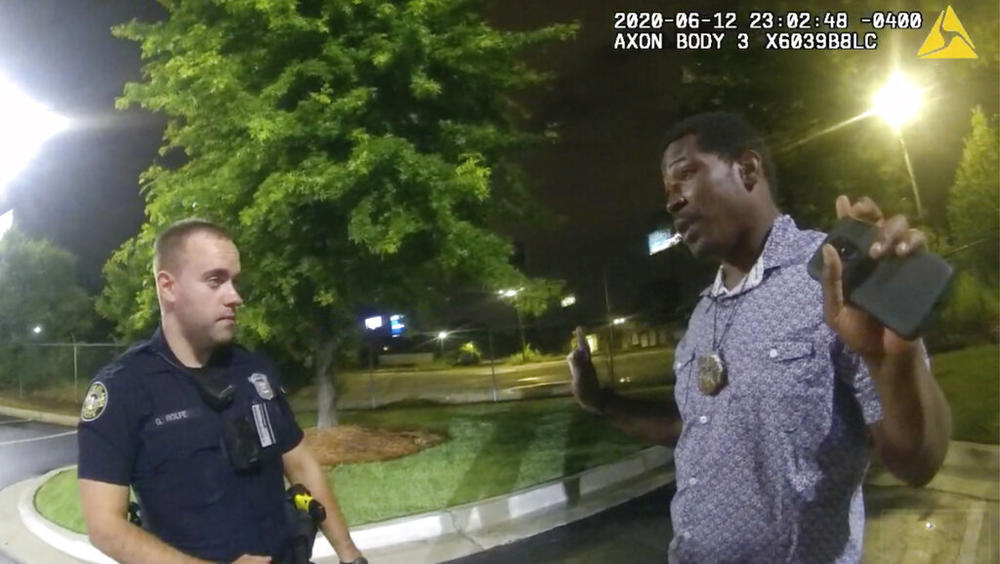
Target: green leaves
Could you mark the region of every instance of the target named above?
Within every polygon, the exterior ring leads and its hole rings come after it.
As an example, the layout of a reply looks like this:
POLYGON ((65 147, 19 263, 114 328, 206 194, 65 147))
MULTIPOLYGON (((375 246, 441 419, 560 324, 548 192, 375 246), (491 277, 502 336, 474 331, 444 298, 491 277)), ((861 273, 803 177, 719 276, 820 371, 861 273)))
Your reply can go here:
POLYGON ((84 338, 96 321, 91 297, 78 285, 75 257, 45 240, 32 239, 14 228, 0 242, 0 342, 7 343, 33 339, 45 341, 69 341, 71 337, 84 338), (43 333, 37 336, 31 332, 35 326, 42 326, 43 333))
POLYGON ((325 334, 340 337, 357 327, 356 313, 365 306, 417 312, 457 279, 492 289, 502 280, 531 284, 507 262, 512 245, 489 227, 497 210, 523 209, 523 188, 511 155, 543 139, 543 132, 522 131, 513 94, 543 79, 515 58, 523 47, 572 35, 569 25, 515 33, 491 29, 481 16, 478 3, 461 0, 356 0, 167 2, 168 19, 154 23, 132 22, 114 27, 115 36, 140 43, 144 65, 142 82, 127 84, 116 107, 138 106, 168 115, 163 149, 183 149, 187 162, 173 169, 154 163, 141 177, 149 217, 140 235, 122 245, 105 267, 108 285, 101 300, 101 312, 117 321, 119 331, 132 333, 156 318, 152 285, 137 282, 147 275, 153 236, 168 223, 193 214, 218 221, 233 230, 242 257, 245 306, 240 316, 242 339, 276 344, 306 365, 325 334))
POLYGON ((956 256, 956 260, 969 268, 995 289, 1000 268, 1000 145, 997 128, 987 118, 978 106, 971 114, 971 130, 965 139, 963 152, 955 177, 955 181, 950 193, 947 213, 954 244, 958 247, 971 245, 956 256))

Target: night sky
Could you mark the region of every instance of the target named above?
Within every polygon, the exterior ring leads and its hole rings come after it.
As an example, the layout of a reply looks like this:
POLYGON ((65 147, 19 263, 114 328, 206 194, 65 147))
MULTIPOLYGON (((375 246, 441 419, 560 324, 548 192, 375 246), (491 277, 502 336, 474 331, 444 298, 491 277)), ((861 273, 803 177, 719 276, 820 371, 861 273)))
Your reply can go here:
MULTIPOLYGON (((643 282, 656 277, 664 259, 645 257, 645 235, 663 216, 664 197, 658 171, 658 143, 665 128, 678 117, 671 96, 681 77, 680 66, 670 52, 628 54, 612 51, 611 15, 615 10, 653 8, 667 12, 690 8, 691 3, 552 0, 490 2, 489 17, 499 27, 509 29, 536 27, 549 22, 579 20, 583 26, 576 41, 547 50, 536 62, 557 74, 551 88, 525 97, 534 124, 559 123, 563 141, 532 154, 525 163, 534 180, 536 198, 563 223, 549 222, 547 226, 508 226, 507 235, 524 243, 528 274, 564 278, 584 303, 604 308, 600 282, 602 266, 608 268, 612 302, 626 308, 643 282)), ((113 250, 138 230, 143 220, 143 202, 138 192, 138 175, 155 159, 164 119, 140 111, 116 112, 112 103, 126 81, 140 78, 138 46, 112 37, 108 28, 135 17, 146 20, 163 17, 163 10, 153 0, 5 0, 0 3, 0 73, 35 99, 74 120, 74 128, 49 142, 9 189, 19 228, 46 237, 78 256, 85 285, 94 292, 101 287, 100 267, 113 250)), ((697 8, 706 12, 724 2, 702 2, 697 8)))
POLYGON ((150 0, 14 0, 0 3, 0 73, 31 97, 72 120, 71 129, 48 142, 24 172, 8 187, 18 227, 32 234, 44 236, 78 256, 85 283, 92 290, 101 287, 100 267, 113 250, 138 230, 144 218, 142 200, 138 192, 138 176, 155 158, 165 121, 145 112, 118 112, 112 106, 126 81, 140 79, 138 46, 111 37, 110 26, 137 17, 147 20, 163 16, 158 4, 150 0))

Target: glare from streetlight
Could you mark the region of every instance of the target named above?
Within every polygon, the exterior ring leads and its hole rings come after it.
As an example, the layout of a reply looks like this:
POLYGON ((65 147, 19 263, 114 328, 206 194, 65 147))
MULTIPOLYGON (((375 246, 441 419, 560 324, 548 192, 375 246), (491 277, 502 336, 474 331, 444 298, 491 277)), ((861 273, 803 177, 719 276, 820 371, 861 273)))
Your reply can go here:
POLYGON ((0 240, 2 240, 7 232, 12 228, 13 224, 13 210, 10 210, 4 214, 0 214, 0 240))
POLYGON ((448 332, 444 331, 442 331, 438 333, 437 337, 439 340, 443 340, 447 338, 448 334, 448 332))
POLYGON ((499 290, 498 293, 499 296, 507 298, 512 298, 517 296, 521 289, 522 288, 516 289, 507 289, 499 290))
POLYGON ((69 127, 69 121, 30 98, 0 75, 0 121, 3 125, 0 129, 0 201, 8 184, 31 160, 45 141, 69 127))
POLYGON ((921 107, 921 90, 914 85, 899 71, 895 71, 891 76, 887 84, 875 94, 872 112, 880 116, 894 128, 898 130, 902 125, 913 118, 921 107))
POLYGON ((37 335, 42 333, 43 329, 41 325, 36 325, 33 329, 33 333, 37 335))
POLYGON ((621 317, 613 319, 613 324, 615 325, 619 325, 625 323, 626 319, 621 317))

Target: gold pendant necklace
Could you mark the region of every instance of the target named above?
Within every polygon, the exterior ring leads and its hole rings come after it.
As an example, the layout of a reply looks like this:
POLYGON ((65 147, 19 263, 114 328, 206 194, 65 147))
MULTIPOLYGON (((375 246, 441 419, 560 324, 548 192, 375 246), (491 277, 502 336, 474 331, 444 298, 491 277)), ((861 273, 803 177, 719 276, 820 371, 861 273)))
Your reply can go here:
MULTIPOLYGON (((728 319, 722 333, 717 343, 715 337, 719 306, 718 297, 713 297, 713 321, 712 350, 710 354, 700 356, 698 360, 698 388, 705 396, 716 396, 728 383, 728 374, 726 364, 722 356, 721 347, 730 327, 731 327, 739 307, 746 298, 740 297, 728 319)), ((747 272, 742 281, 739 288, 734 296, 739 296, 750 277, 750 272, 747 272)))
POLYGON ((727 382, 726 366, 719 354, 713 352, 712 354, 700 356, 698 360, 698 386, 700 391, 705 395, 710 396, 714 396, 720 392, 725 386, 727 382))

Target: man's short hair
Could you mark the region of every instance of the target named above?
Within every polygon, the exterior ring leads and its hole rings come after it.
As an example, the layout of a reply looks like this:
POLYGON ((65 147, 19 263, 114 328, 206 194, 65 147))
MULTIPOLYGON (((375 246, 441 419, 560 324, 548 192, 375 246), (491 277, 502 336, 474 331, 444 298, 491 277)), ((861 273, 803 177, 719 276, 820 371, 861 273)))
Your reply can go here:
POLYGON ((699 149, 704 152, 713 153, 731 162, 736 160, 747 150, 753 150, 761 156, 764 171, 770 187, 772 196, 777 196, 777 173, 771 153, 762 137, 742 116, 729 112, 718 111, 698 114, 686 118, 673 125, 667 132, 661 145, 659 153, 661 157, 671 143, 689 134, 693 134, 699 149))
POLYGON ((232 241, 233 237, 228 230, 217 224, 201 218, 187 218, 173 223, 164 229, 157 237, 154 243, 154 254, 153 265, 154 275, 161 270, 173 270, 178 266, 177 261, 185 242, 189 235, 199 231, 207 231, 221 238, 232 241))

